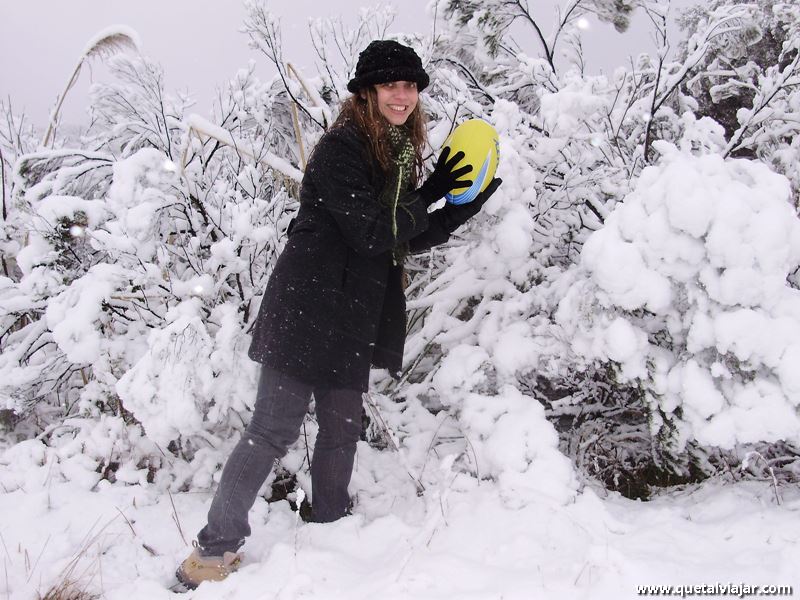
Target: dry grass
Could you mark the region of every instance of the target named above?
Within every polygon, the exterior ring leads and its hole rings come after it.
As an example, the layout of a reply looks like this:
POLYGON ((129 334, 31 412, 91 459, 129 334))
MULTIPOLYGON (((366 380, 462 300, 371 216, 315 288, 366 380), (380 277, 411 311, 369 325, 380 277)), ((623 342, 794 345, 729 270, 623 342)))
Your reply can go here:
POLYGON ((98 600, 100 596, 87 590, 77 582, 66 579, 48 590, 45 594, 39 596, 39 600, 98 600))
POLYGON ((104 59, 124 50, 131 50, 138 51, 136 41, 123 32, 115 32, 94 41, 93 45, 89 48, 85 52, 80 58, 69 80, 65 89, 58 98, 56 106, 51 115, 47 130, 43 139, 42 145, 47 146, 52 137, 64 99, 77 80, 83 65, 87 60, 97 57, 104 59))
POLYGON ((103 595, 89 590, 99 572, 99 559, 88 559, 90 548, 101 544, 106 530, 118 517, 115 516, 96 531, 99 519, 91 527, 84 538, 79 549, 58 576, 56 581, 43 595, 39 593, 39 600, 98 600, 103 595))

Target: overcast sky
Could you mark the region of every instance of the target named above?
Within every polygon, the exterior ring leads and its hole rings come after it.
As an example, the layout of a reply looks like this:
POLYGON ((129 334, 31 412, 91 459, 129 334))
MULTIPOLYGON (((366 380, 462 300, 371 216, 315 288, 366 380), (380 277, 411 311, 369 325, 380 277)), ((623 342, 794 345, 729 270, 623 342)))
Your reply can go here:
MULTIPOLYGON (((11 100, 16 112, 24 110, 32 121, 43 124, 88 41, 97 32, 112 25, 126 25, 138 32, 144 54, 162 64, 168 90, 188 90, 197 101, 195 111, 202 114, 209 112, 215 91, 252 59, 258 61, 258 75, 265 78, 273 75, 270 67, 257 51, 248 48, 246 35, 239 32, 246 12, 241 0, 138 0, 131 2, 116 0, 0 0, 0 97, 11 100)), ((356 23, 358 7, 378 4, 367 0, 271 0, 267 6, 281 18, 285 58, 301 68, 313 68, 313 53, 308 34, 308 18, 341 15, 348 23, 356 23)), ((651 27, 645 15, 637 14, 628 33, 620 35, 609 25, 590 19, 590 28, 583 33, 589 71, 608 70, 627 62, 627 57, 653 49, 651 27)), ((394 7, 396 17, 390 33, 402 32, 425 34, 431 32, 432 22, 425 12, 430 0, 387 0, 379 4, 394 7)), ((109 76, 103 67, 95 63, 91 69, 84 69, 80 80, 70 93, 62 110, 66 122, 85 121, 87 94, 91 82, 109 76)), ((567 0, 529 0, 529 5, 546 29, 554 24, 555 9, 567 0)), ((533 39, 519 39, 526 50, 535 55, 538 49, 533 39)), ((697 0, 672 0, 677 8, 697 0)))

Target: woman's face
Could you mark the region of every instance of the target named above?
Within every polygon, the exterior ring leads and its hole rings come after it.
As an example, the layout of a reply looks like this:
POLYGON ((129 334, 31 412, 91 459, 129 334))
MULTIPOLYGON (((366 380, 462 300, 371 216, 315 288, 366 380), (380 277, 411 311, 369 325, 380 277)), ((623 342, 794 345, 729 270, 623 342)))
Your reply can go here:
POLYGON ((377 93, 377 101, 380 112, 389 123, 396 126, 404 124, 413 111, 417 104, 419 95, 416 82, 402 81, 391 82, 378 84, 374 85, 377 93))

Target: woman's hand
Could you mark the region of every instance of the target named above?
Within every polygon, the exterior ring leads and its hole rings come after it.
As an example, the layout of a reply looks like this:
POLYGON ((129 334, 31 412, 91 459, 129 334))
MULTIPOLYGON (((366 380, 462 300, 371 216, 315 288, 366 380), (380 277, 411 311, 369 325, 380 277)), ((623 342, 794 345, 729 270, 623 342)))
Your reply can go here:
POLYGON ((489 184, 484 191, 478 194, 473 201, 461 205, 447 204, 441 210, 441 221, 445 228, 451 233, 480 211, 482 207, 486 202, 502 183, 502 179, 498 178, 494 178, 489 184))
POLYGON ((466 188, 472 185, 472 181, 458 179, 462 176, 472 171, 472 166, 468 165, 455 169, 456 164, 465 156, 463 151, 458 152, 450 158, 450 147, 446 146, 440 154, 433 172, 417 191, 427 201, 429 205, 437 201, 454 189, 466 188))

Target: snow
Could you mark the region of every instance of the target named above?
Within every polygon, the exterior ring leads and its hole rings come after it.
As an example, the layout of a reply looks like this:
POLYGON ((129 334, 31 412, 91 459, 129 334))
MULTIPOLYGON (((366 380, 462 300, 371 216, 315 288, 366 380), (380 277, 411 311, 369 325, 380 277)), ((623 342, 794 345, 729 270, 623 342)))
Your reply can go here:
POLYGON ((101 264, 93 266, 85 277, 75 281, 63 292, 49 302, 45 314, 45 321, 52 332, 53 338, 65 353, 68 359, 76 364, 90 364, 98 359, 104 346, 104 338, 96 326, 102 315, 102 304, 109 301, 115 288, 114 284, 115 280, 126 279, 127 273, 117 265, 101 264))
POLYGON ((724 396, 716 388, 711 372, 703 368, 694 360, 689 360, 683 368, 682 385, 682 395, 688 410, 695 411, 700 419, 708 419, 722 410, 725 404, 724 396))
POLYGON ((638 331, 626 320, 621 318, 617 318, 611 323, 606 331, 605 339, 606 353, 611 360, 621 363, 624 363, 641 350, 644 344, 642 338, 642 332, 638 331))
MULTIPOLYGON (((298 520, 285 501, 269 504, 259 497, 251 513, 252 535, 243 548, 244 562, 239 572, 222 583, 204 583, 190 598, 317 598, 321 600, 381 598, 405 599, 573 598, 612 599, 637 597, 636 586, 735 583, 797 585, 796 564, 800 557, 800 498, 795 489, 781 488, 782 505, 776 505, 772 488, 766 483, 709 484, 670 493, 644 504, 584 488, 567 501, 547 495, 553 473, 539 469, 540 490, 524 492, 517 482, 501 480, 501 495, 496 486, 452 469, 452 461, 442 460, 439 469, 427 469, 425 494, 418 496, 392 450, 380 452, 360 443, 352 491, 357 497, 354 515, 331 524, 306 524, 298 520)), ((167 491, 159 484, 110 485, 103 481, 91 488, 93 477, 64 480, 82 467, 76 463, 62 461, 40 442, 31 439, 2 453, 0 512, 5 515, 3 529, 5 576, 0 582, 0 590, 11 600, 29 600, 76 564, 72 571, 89 588, 110 600, 134 598, 172 598, 173 571, 190 550, 187 543, 204 522, 210 498, 209 493, 167 491)), ((512 418, 505 427, 509 436, 516 436, 512 418)), ((549 459, 538 459, 542 467, 552 464, 549 459)))
POLYGON ((461 345, 452 349, 445 358, 441 368, 433 378, 433 386, 444 396, 458 388, 469 389, 483 381, 486 377, 477 369, 488 359, 488 355, 483 349, 465 345, 461 345))
MULTIPOLYGON (((568 136, 577 134, 582 128, 585 118, 596 113, 607 110, 607 102, 605 98, 595 93, 592 82, 588 82, 576 76, 572 80, 568 75, 564 85, 556 93, 543 93, 541 99, 541 112, 543 121, 548 124, 549 128, 560 136, 568 136)), ((573 71, 572 75, 576 75, 573 71)))
POLYGON ((652 393, 651 399, 680 432, 680 440, 694 439, 705 445, 732 448, 737 444, 760 441, 800 440, 800 419, 795 408, 798 402, 796 378, 790 364, 800 332, 800 296, 786 281, 800 263, 800 222, 792 206, 789 181, 760 162, 725 158, 712 153, 697 154, 659 140, 654 145, 663 156, 659 163, 644 169, 634 189, 584 244, 579 265, 571 270, 576 279, 564 292, 555 316, 579 361, 611 363, 623 382, 637 381, 652 393))
POLYGON ((137 31, 126 25, 118 25, 109 26, 100 30, 93 35, 86 44, 84 51, 82 52, 82 56, 89 55, 98 43, 107 38, 123 37, 129 38, 138 52, 142 47, 140 37, 137 31))
MULTIPOLYGON (((251 406, 254 396, 250 388, 255 382, 255 365, 249 362, 243 366, 241 352, 244 341, 235 323, 235 307, 219 306, 215 315, 222 326, 213 338, 201 318, 202 308, 199 298, 189 298, 166 313, 168 325, 149 334, 145 354, 117 381, 116 390, 126 407, 143 425, 149 438, 164 447, 172 440, 180 436, 203 435, 208 421, 214 423, 226 419, 228 408, 242 409, 251 406), (222 371, 237 374, 235 383, 219 378, 218 374, 222 371), (206 408, 203 399, 210 397, 218 399, 213 406, 206 408)), ((194 282, 190 281, 185 287, 193 290, 194 282)))

